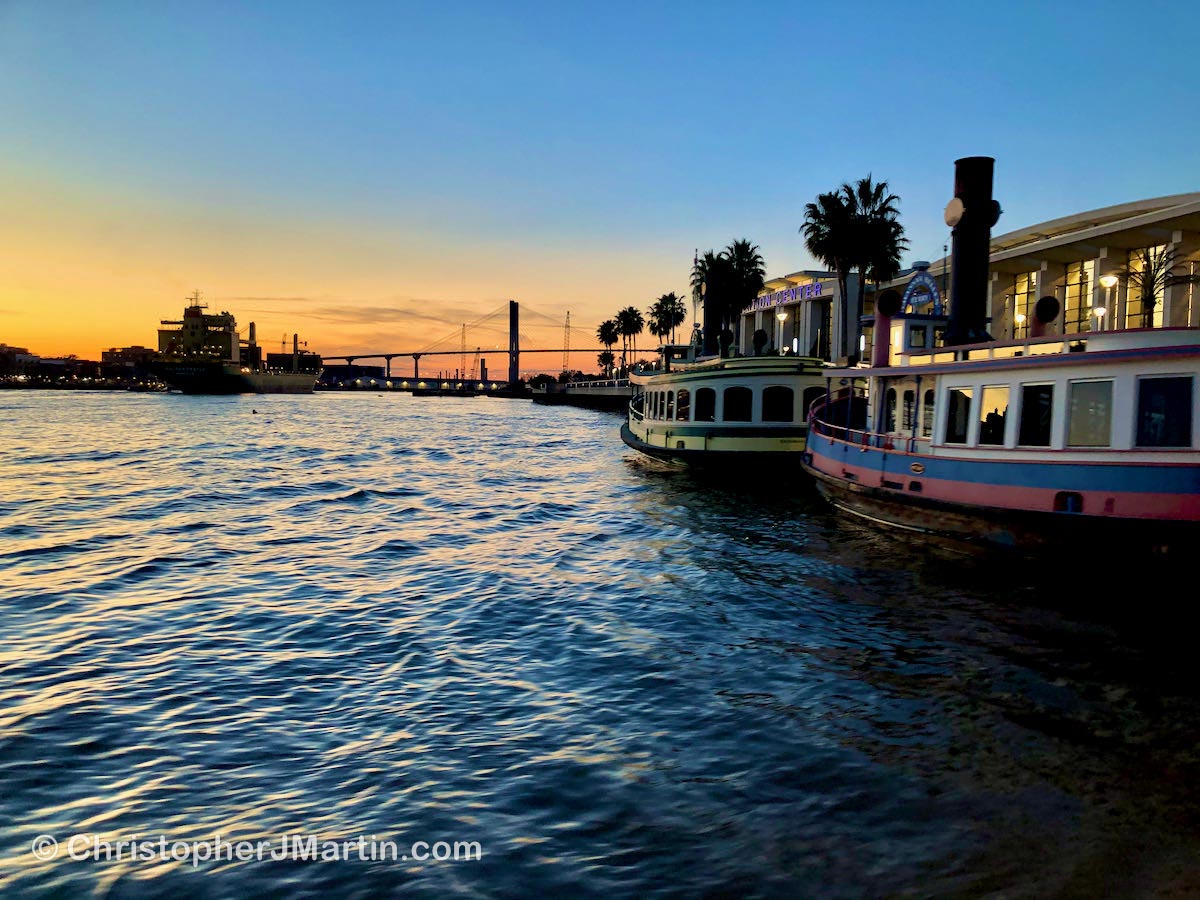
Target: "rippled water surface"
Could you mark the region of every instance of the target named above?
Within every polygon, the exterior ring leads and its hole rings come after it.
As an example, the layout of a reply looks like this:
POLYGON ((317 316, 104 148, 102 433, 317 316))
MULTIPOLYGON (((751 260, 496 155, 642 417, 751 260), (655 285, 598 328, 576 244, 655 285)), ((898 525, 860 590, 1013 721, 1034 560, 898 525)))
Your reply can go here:
POLYGON ((1125 567, 1117 547, 1038 570, 941 554, 837 520, 790 473, 757 469, 713 479, 644 465, 620 444, 614 416, 496 399, 444 399, 370 394, 223 398, 34 392, 0 393, 0 848, 0 892, 114 896, 381 895, 565 896, 730 893, 757 895, 1186 895, 1200 891, 1200 705, 1193 640, 1179 610, 1197 591, 1125 567), (39 860, 29 850, 35 836, 269 841, 286 832, 328 840, 479 841, 481 862, 230 860, 221 863, 39 860))

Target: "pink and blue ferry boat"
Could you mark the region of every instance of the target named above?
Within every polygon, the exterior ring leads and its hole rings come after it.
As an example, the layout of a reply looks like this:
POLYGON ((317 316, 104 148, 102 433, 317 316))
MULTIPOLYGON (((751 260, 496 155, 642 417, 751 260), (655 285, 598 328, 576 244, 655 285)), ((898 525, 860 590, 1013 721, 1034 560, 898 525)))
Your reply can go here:
POLYGON ((1041 298, 1031 338, 1005 341, 990 340, 985 328, 989 232, 1000 212, 991 195, 993 159, 977 156, 957 161, 955 199, 947 208, 947 223, 954 227, 952 306, 949 317, 902 313, 898 295, 889 291, 877 303, 871 365, 827 372, 828 393, 811 405, 804 465, 823 494, 839 509, 896 528, 1026 549, 1061 543, 1086 543, 1093 552, 1119 554, 1135 545, 1158 550, 1194 546, 1200 531, 1200 328, 1161 328, 1046 335, 1046 326, 1057 317, 1057 299, 1041 298), (940 347, 933 336, 945 332, 940 347))

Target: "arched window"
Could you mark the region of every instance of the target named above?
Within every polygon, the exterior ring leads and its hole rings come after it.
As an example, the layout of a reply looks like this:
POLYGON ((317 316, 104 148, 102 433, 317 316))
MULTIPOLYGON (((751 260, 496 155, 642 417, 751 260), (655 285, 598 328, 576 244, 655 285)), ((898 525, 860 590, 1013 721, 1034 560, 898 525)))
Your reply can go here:
POLYGON ((666 409, 665 418, 671 421, 674 417, 674 407, 675 395, 674 391, 668 391, 666 395, 666 409))
POLYGON ((922 437, 928 438, 932 435, 934 416, 934 402, 935 392, 931 389, 924 393, 922 408, 922 420, 921 431, 922 437))
POLYGON ((903 395, 902 416, 902 429, 907 433, 911 431, 915 424, 915 410, 916 396, 915 391, 910 390, 906 390, 903 395))
POLYGON ((889 388, 886 393, 885 398, 884 424, 883 431, 891 433, 895 431, 896 421, 896 413, 897 393, 894 388, 889 388))
POLYGON ((677 395, 676 416, 676 420, 681 421, 685 421, 689 420, 690 412, 690 395, 689 391, 685 389, 680 389, 677 395))
POLYGON ((701 422, 711 422, 715 420, 716 391, 712 388, 701 388, 696 391, 696 396, 694 416, 694 421, 701 422))
POLYGON ((724 392, 724 401, 723 420, 733 422, 748 422, 752 420, 753 391, 747 387, 736 386, 727 388, 724 392))
POLYGON ((794 400, 794 393, 792 388, 784 386, 767 386, 763 392, 763 406, 762 421, 767 422, 791 422, 795 419, 794 400))

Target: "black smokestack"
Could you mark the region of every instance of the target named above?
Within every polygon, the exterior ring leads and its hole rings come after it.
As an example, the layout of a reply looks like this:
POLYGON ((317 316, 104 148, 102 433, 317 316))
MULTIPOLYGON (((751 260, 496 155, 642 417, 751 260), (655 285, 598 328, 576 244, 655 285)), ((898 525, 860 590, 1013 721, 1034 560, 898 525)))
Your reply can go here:
POLYGON ((994 162, 992 157, 967 157, 955 161, 955 200, 947 207, 946 220, 952 226, 951 277, 951 307, 946 344, 958 345, 992 340, 986 328, 990 237, 990 230, 1000 215, 1000 206, 992 197, 994 162))

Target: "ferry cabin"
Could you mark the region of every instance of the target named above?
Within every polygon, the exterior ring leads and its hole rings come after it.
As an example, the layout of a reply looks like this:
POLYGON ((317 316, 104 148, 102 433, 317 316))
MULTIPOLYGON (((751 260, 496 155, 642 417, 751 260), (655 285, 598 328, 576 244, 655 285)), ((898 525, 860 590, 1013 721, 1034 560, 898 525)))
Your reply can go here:
POLYGON ((629 430, 649 450, 716 452, 769 452, 802 450, 805 444, 807 409, 814 400, 825 395, 824 371, 819 360, 795 357, 750 357, 710 361, 667 373, 632 377, 636 392, 630 407, 629 430))
POLYGON ((1055 336, 954 347, 928 347, 934 325, 923 317, 897 316, 891 323, 890 366, 863 370, 841 370, 830 385, 835 401, 819 412, 814 430, 822 435, 812 467, 845 481, 898 495, 1013 510, 1067 512, 1101 516, 1187 520, 1200 519, 1200 399, 1195 382, 1200 370, 1200 331, 1193 329, 1154 329, 1055 336))

